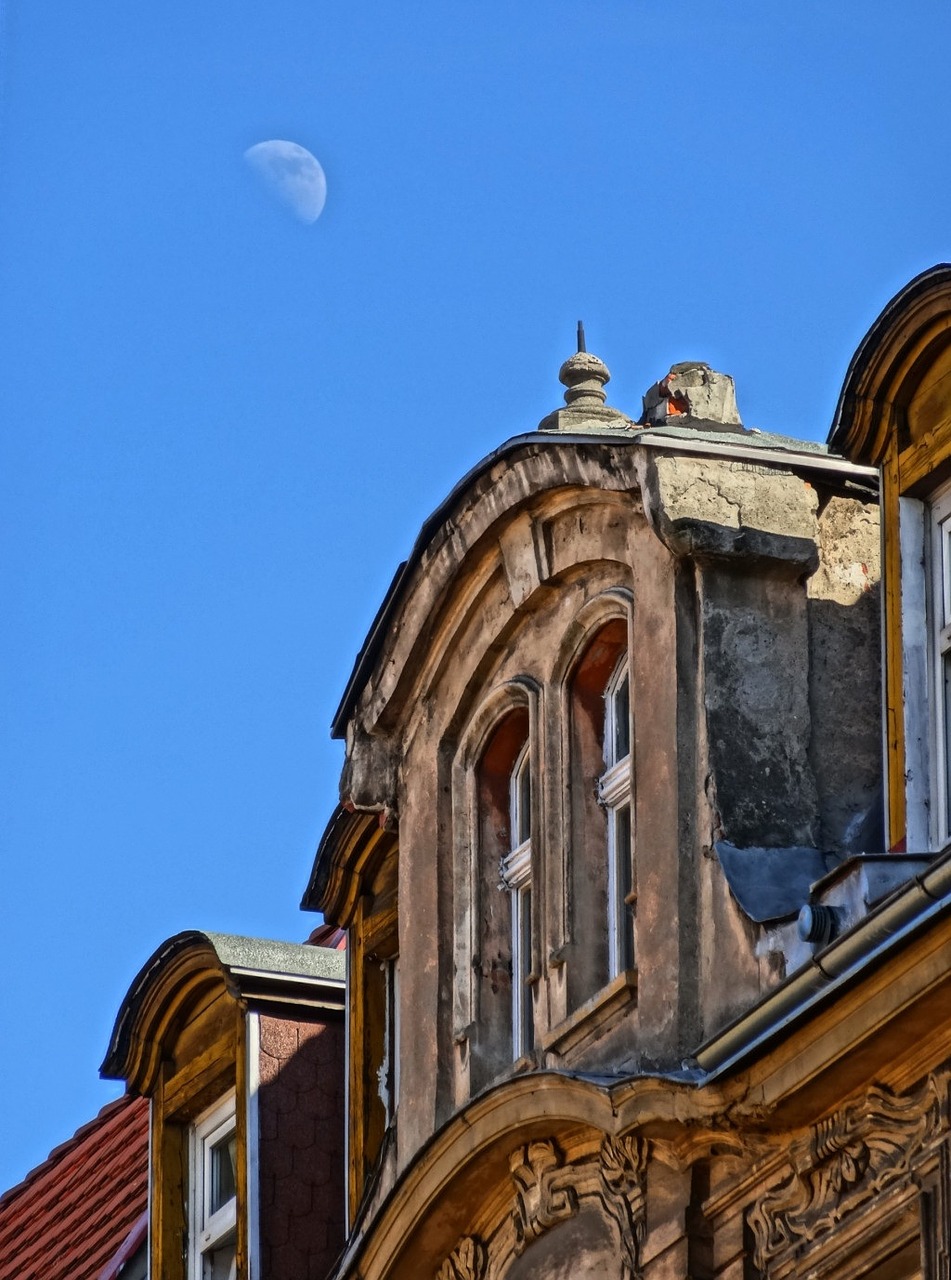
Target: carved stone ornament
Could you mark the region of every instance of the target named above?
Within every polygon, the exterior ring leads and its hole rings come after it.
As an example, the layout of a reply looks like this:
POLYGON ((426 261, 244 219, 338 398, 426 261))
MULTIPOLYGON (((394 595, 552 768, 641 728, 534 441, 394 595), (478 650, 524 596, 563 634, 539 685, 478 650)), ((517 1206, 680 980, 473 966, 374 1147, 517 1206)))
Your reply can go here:
POLYGON ((565 1166, 562 1155, 556 1144, 549 1139, 532 1142, 515 1150, 510 1157, 510 1168, 516 1187, 516 1204, 513 1214, 516 1235, 515 1252, 519 1254, 546 1229, 574 1215, 578 1207, 578 1196, 573 1183, 578 1175, 570 1166, 565 1166))
POLYGON ((791 1174, 752 1208, 748 1218, 755 1240, 754 1262, 760 1270, 803 1245, 820 1237, 861 1203, 908 1174, 923 1146, 936 1135, 942 1124, 942 1100, 937 1080, 932 1076, 918 1091, 900 1096, 876 1085, 844 1106, 841 1110, 813 1125, 807 1136, 792 1144, 789 1159, 791 1174))
POLYGON ((484 1280, 487 1263, 487 1253, 485 1245, 476 1237, 467 1236, 462 1238, 457 1246, 442 1265, 436 1275, 436 1280, 484 1280))
POLYGON ((621 1138, 605 1138, 600 1148, 599 1173, 604 1205, 619 1227, 625 1269, 629 1280, 637 1280, 640 1275, 640 1250, 646 1231, 646 1175, 649 1156, 649 1147, 646 1141, 633 1136, 621 1138))

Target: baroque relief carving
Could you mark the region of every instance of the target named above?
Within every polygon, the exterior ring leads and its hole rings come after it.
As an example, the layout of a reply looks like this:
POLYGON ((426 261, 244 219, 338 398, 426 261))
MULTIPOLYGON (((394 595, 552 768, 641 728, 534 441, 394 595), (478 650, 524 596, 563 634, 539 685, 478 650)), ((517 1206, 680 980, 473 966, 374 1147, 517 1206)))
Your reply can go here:
POLYGON ((577 1193, 573 1184, 577 1175, 571 1167, 564 1164, 563 1155, 552 1140, 538 1140, 516 1149, 510 1157, 510 1168, 516 1187, 516 1204, 513 1214, 516 1236, 515 1250, 518 1255, 547 1228, 574 1215, 578 1207, 577 1193))
POLYGON ((601 1144, 599 1164, 599 1177, 605 1206, 619 1227, 625 1269, 629 1280, 637 1280, 641 1273, 639 1264, 640 1250, 646 1232, 646 1177, 649 1154, 648 1142, 633 1136, 621 1138, 606 1138, 601 1144))
POLYGON ((467 1236, 462 1238, 457 1246, 442 1265, 436 1275, 436 1280, 483 1280, 486 1271, 487 1259, 487 1251, 482 1241, 476 1237, 467 1236))
POLYGON ((916 1156, 943 1125, 942 1093, 934 1076, 917 1091, 902 1096, 875 1085, 864 1095, 850 1101, 838 1112, 813 1125, 807 1136, 792 1145, 789 1156, 790 1174, 751 1209, 749 1220, 755 1239, 754 1261, 761 1270, 794 1247, 815 1239, 843 1218, 848 1211, 908 1174, 916 1156))

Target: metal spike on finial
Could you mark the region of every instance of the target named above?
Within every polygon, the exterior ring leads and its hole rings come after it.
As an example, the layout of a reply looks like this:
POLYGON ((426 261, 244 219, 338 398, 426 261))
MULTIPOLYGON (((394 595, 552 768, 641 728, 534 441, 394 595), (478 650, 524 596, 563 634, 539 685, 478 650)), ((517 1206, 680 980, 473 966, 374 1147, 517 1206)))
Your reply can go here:
POLYGON ((586 352, 585 338, 583 322, 579 320, 577 324, 577 349, 578 353, 582 353, 586 352))

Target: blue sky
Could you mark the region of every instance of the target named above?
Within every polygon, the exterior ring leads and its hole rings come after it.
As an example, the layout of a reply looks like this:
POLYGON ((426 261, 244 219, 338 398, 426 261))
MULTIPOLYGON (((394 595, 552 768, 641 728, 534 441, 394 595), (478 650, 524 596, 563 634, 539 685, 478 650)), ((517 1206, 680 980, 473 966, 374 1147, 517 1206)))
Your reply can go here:
POLYGON ((113 0, 4 0, 0 9, 0 499, 3 941, 0 992, 0 1189, 13 1183, 118 1091, 96 1078, 117 1007, 136 971, 165 937, 192 927, 301 939, 316 921, 297 910, 319 835, 334 803, 341 753, 327 733, 331 716, 379 599, 424 518, 469 465, 561 403, 556 369, 573 348, 576 319, 613 372, 609 400, 636 415, 642 392, 677 360, 700 358, 733 375, 747 425, 824 439, 850 354, 885 302, 916 272, 951 256, 950 83, 940 52, 951 45, 948 1, 862 4, 617 0, 445 4, 445 0, 132 5, 113 0), (327 173, 327 207, 313 226, 296 221, 248 169, 243 151, 272 137, 309 147, 327 173))

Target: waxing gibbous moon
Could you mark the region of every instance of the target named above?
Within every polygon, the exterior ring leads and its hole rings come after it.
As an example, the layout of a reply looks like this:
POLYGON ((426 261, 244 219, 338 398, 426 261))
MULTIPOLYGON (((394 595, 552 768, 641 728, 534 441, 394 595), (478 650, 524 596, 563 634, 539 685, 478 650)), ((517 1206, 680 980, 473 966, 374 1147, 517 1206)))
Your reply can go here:
POLYGON ((294 142, 283 140, 269 140, 256 144, 245 151, 244 158, 255 173, 302 222, 314 223, 323 211, 327 191, 325 175, 318 161, 307 149, 294 142))

